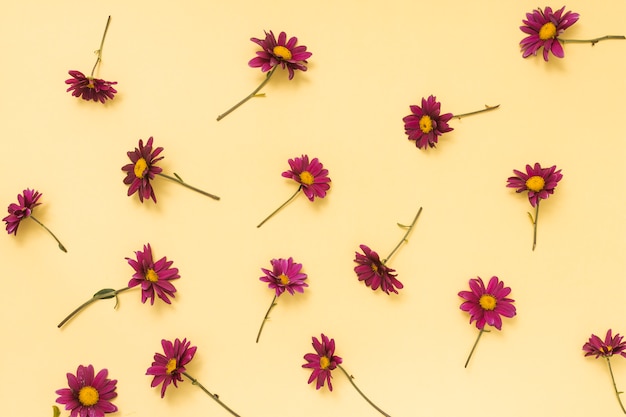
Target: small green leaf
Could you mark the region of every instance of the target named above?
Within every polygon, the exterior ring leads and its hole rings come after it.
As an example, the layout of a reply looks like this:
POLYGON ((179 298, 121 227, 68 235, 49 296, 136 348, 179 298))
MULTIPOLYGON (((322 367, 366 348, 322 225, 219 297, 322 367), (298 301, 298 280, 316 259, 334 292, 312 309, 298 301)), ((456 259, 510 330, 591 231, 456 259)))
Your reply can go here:
POLYGON ((96 298, 104 299, 108 299, 112 298, 116 296, 115 291, 114 289, 103 289, 95 293, 93 297, 96 298), (102 295, 110 293, 110 295, 106 296, 102 296, 102 295))
POLYGON ((53 417, 59 417, 60 415, 60 410, 58 406, 54 405, 52 406, 53 410, 53 417))
POLYGON ((180 176, 176 173, 174 171, 173 175, 181 182, 184 182, 180 176))

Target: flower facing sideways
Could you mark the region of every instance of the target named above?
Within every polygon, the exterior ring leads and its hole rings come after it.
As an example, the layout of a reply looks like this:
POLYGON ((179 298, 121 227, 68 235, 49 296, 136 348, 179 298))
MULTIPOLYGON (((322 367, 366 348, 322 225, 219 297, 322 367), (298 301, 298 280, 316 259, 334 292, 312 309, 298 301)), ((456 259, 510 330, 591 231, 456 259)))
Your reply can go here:
POLYGON ((177 268, 172 268, 173 261, 168 261, 165 256, 154 263, 150 244, 143 245, 143 251, 135 251, 136 259, 126 258, 129 265, 136 271, 128 284, 129 289, 130 288, 140 285, 142 292, 142 303, 145 303, 148 298, 152 306, 154 304, 155 294, 165 302, 171 304, 169 297, 175 298, 176 287, 169 281, 180 278, 177 268))
POLYGON ((8 206, 8 213, 10 214, 2 219, 6 224, 7 233, 16 235, 20 222, 31 215, 34 208, 42 203, 38 202, 42 194, 37 191, 29 189, 25 189, 22 194, 17 194, 18 204, 12 203, 8 206))
POLYGON ((81 98, 87 101, 91 100, 105 103, 107 99, 113 99, 117 91, 113 86, 118 83, 96 78, 91 76, 87 77, 82 72, 75 70, 70 70, 69 74, 72 78, 66 80, 65 83, 70 85, 66 92, 72 92, 72 96, 81 98))
POLYGON ((437 101, 435 96, 431 95, 427 99, 422 97, 421 106, 415 105, 410 105, 411 115, 404 117, 405 131, 408 136, 409 140, 414 140, 417 148, 424 149, 427 147, 434 148, 438 141, 438 137, 445 133, 454 130, 447 124, 454 115, 451 113, 440 114, 441 103, 437 101))
POLYGON ((186 338, 181 341, 178 338, 173 342, 163 339, 161 343, 164 353, 155 353, 154 357, 154 361, 145 374, 154 376, 151 385, 154 388, 161 384, 161 397, 164 397, 167 388, 171 383, 177 388, 177 383, 183 381, 182 375, 186 370, 185 366, 193 359, 197 349, 195 346, 190 346, 190 342, 186 338))
POLYGON ((163 150, 163 147, 158 147, 153 150, 153 137, 150 137, 145 146, 142 139, 139 140, 138 148, 133 151, 126 152, 132 163, 123 166, 121 169, 127 173, 126 177, 123 182, 129 186, 128 193, 128 197, 137 192, 141 203, 145 199, 151 198, 156 204, 156 198, 152 187, 150 181, 154 179, 156 175, 162 172, 162 168, 154 165, 165 157, 158 157, 163 150))
POLYGON ((359 280, 364 282, 366 286, 371 287, 372 290, 376 290, 380 287, 382 291, 388 294, 391 292, 398 294, 397 289, 402 289, 403 285, 396 277, 395 270, 386 266, 380 259, 378 254, 367 246, 362 244, 360 248, 363 252, 363 254, 356 252, 354 261, 358 264, 354 268, 359 280))
POLYGON ((55 393, 59 395, 56 402, 60 404, 64 404, 66 410, 71 410, 70 417, 103 417, 105 413, 114 413, 119 409, 109 401, 117 396, 116 389, 117 380, 108 379, 108 369, 102 369, 94 377, 94 369, 92 365, 84 366, 79 364, 76 375, 67 372, 67 377, 69 388, 58 389, 55 393))
POLYGON ((543 59, 548 62, 550 52, 555 56, 559 58, 564 58, 564 51, 558 37, 567 29, 577 22, 579 18, 579 14, 568 11, 564 13, 565 6, 560 9, 553 12, 552 7, 545 7, 544 11, 540 8, 526 14, 526 20, 523 20, 524 25, 520 27, 521 31, 529 35, 520 42, 523 58, 526 58, 532 55, 537 55, 538 51, 543 47, 543 59))
POLYGON ((308 353, 303 358, 308 362, 301 366, 313 370, 308 380, 309 384, 316 380, 316 389, 318 390, 323 387, 326 382, 330 391, 333 389, 331 379, 332 378, 331 371, 342 363, 342 358, 334 355, 335 349, 335 343, 334 339, 330 339, 321 333, 321 341, 315 337, 312 337, 312 343, 315 353, 308 353))

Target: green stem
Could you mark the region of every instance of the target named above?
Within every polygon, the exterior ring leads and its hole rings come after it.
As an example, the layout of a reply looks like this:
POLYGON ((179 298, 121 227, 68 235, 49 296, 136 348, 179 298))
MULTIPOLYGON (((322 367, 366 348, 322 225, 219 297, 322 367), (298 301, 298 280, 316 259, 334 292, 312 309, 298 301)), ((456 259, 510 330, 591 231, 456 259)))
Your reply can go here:
POLYGON ((99 49, 96 51, 97 57, 97 59, 92 69, 90 77, 93 78, 95 70, 97 66, 101 61, 102 52, 103 46, 109 26, 111 20, 111 16, 108 16, 107 22, 105 28, 99 49))
POLYGON ((30 218, 31 218, 37 223, 41 226, 55 239, 58 244, 59 247, 62 251, 67 253, 67 249, 64 246, 51 230, 48 228, 41 222, 33 216, 31 214, 30 218))
POLYGON ((534 230, 533 231, 533 241, 532 250, 534 251, 536 246, 537 238, 537 226, 539 209, 539 205, 540 199, 537 199, 536 209, 535 214, 533 221, 534 230))
POLYGON ((352 375, 348 374, 346 370, 340 365, 336 365, 346 376, 352 385, 363 398, 374 408, 383 415, 387 417, 390 417, 390 415, 386 413, 372 402, 358 387, 353 381, 354 377, 352 375))
POLYGON ((453 118, 461 119, 463 117, 476 114, 494 110, 500 107, 499 103, 498 105, 492 106, 485 105, 485 109, 483 109, 467 113, 465 113, 457 115, 453 115, 453 118))
POLYGON ((289 203, 296 197, 302 188, 302 185, 300 185, 294 194, 286 201, 279 207, 275 210, 260 223, 256 227, 259 228, 274 215, 289 203))
POLYGON ((238 417, 240 416, 222 402, 217 394, 213 394, 194 378, 191 376, 186 372, 181 373, 189 379, 190 379, 193 385, 196 385, 225 409, 233 415, 238 417))
POLYGON ((278 67, 276 64, 270 71, 267 75, 265 79, 254 91, 232 107, 228 110, 217 117, 217 121, 219 121, 228 115, 246 102, 253 97, 257 96, 257 94, 265 85, 270 79, 273 74, 278 67))
POLYGON ((489 332, 489 330, 485 330, 484 328, 482 329, 481 329, 475 342, 465 363, 464 367, 467 368, 468 365, 470 360, 479 341, 481 337, 484 332, 489 332))
POLYGON ((626 39, 626 36, 620 35, 607 35, 605 36, 587 40, 565 39, 558 39, 560 42, 564 44, 569 43, 591 43, 592 46, 601 41, 606 40, 622 40, 626 39))
POLYGON ((383 265, 384 264, 392 257, 402 244, 402 243, 407 242, 407 238, 422 211, 422 207, 420 207, 417 213, 412 222, 408 227, 406 226, 399 225, 403 227, 407 227, 408 230, 400 241, 387 257, 382 260, 383 265))
POLYGON ((74 316, 82 310, 94 302, 101 299, 106 299, 116 297, 120 293, 128 290, 132 287, 128 287, 118 290, 102 290, 97 292, 93 297, 82 304, 69 314, 63 321, 59 323, 57 327, 60 328, 68 321, 74 316))
POLYGON ((606 358, 610 373, 615 393, 620 406, 623 412, 626 414, 626 410, 623 405, 621 401, 620 395, 621 393, 617 388, 614 376, 610 362, 610 357, 607 356, 606 358))
POLYGON ((277 298, 277 297, 275 294, 271 304, 266 313, 259 330, 257 335, 256 342, 257 343, 259 342, 260 336, 265 323, 267 321, 269 314, 272 309, 277 303, 275 302, 277 298))
POLYGON ((203 195, 211 198, 215 200, 220 200, 220 197, 217 196, 209 193, 190 185, 186 183, 175 174, 173 174, 177 177, 173 177, 163 173, 158 173, 159 176, 166 178, 175 182, 187 188, 199 193, 203 195))

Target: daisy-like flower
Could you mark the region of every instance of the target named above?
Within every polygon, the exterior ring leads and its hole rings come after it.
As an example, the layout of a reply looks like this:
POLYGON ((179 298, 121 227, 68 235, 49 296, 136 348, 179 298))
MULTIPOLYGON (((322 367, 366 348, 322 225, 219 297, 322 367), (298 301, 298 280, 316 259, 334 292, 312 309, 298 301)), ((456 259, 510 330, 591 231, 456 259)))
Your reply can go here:
POLYGON ((70 85, 66 92, 72 92, 73 97, 80 97, 85 100, 99 101, 104 104, 107 99, 113 99, 117 91, 113 86, 118 83, 96 78, 92 76, 87 77, 82 72, 75 70, 70 70, 69 74, 72 78, 66 80, 65 83, 70 85))
POLYGON ((577 22, 580 14, 569 11, 564 13, 565 6, 558 10, 553 11, 551 7, 547 7, 543 10, 540 8, 531 12, 526 14, 526 20, 523 20, 524 25, 520 27, 521 31, 529 35, 520 42, 523 58, 527 58, 531 55, 537 55, 538 51, 543 47, 543 59, 548 62, 550 52, 555 56, 559 58, 564 58, 564 51, 558 37, 567 29, 577 22))
POLYGON ((274 290, 275 294, 271 304, 266 313, 257 335, 256 342, 258 343, 262 330, 271 310, 276 304, 276 299, 286 291, 293 296, 296 291, 300 293, 304 293, 304 287, 308 287, 308 283, 303 282, 307 279, 307 275, 301 272, 302 264, 293 262, 293 257, 286 259, 271 259, 272 270, 261 268, 264 274, 259 280, 268 283, 269 288, 274 290))
POLYGON ((288 39, 285 32, 281 32, 277 40, 272 31, 265 33, 265 39, 251 38, 250 40, 260 46, 262 49, 256 52, 257 56, 249 61, 249 66, 255 68, 261 67, 262 72, 269 72, 264 80, 254 91, 228 110, 217 117, 218 121, 226 116, 250 99, 265 94, 257 94, 271 78, 275 71, 279 66, 289 71, 289 80, 293 79, 296 70, 307 71, 307 59, 311 57, 312 53, 307 51, 307 47, 303 45, 297 45, 298 40, 295 36, 288 39))
POLYGON ((410 106, 412 114, 403 118, 405 125, 405 131, 408 136, 409 140, 414 140, 417 147, 421 149, 429 147, 434 148, 438 141, 438 137, 445 133, 454 130, 447 124, 453 117, 453 113, 440 114, 441 103, 437 101, 435 96, 431 95, 426 99, 422 97, 421 106, 415 105, 410 106))
POLYGON ((64 246, 59 240, 54 233, 36 218, 32 214, 35 207, 42 204, 38 202, 42 194, 35 190, 26 188, 22 193, 17 195, 18 204, 12 203, 8 206, 8 215, 2 219, 6 224, 7 233, 16 235, 19 225, 23 219, 30 218, 44 228, 57 242, 59 247, 64 252, 68 252, 64 246))
POLYGON ((478 337, 466 362, 465 367, 466 367, 483 332, 489 332, 485 329, 485 325, 492 326, 501 331, 502 321, 501 316, 511 318, 516 315, 516 309, 513 304, 514 300, 507 297, 511 291, 511 287, 505 287, 503 282, 499 280, 497 276, 492 276, 486 288, 483 281, 480 277, 474 278, 469 280, 470 291, 461 291, 457 295, 466 301, 461 304, 460 309, 470 314, 470 324, 475 321, 477 327, 480 331, 478 337))
POLYGON ((117 397, 116 386, 117 380, 108 379, 108 369, 102 369, 94 377, 94 368, 92 365, 84 366, 79 364, 76 375, 67 372, 68 388, 59 389, 55 392, 60 396, 56 399, 57 403, 65 405, 65 410, 71 410, 70 417, 103 417, 105 413, 113 413, 119 410, 110 400, 117 397))
POLYGON ((233 415, 239 417, 236 413, 227 406, 220 400, 218 395, 213 394, 209 391, 199 382, 187 373, 185 366, 190 363, 196 353, 197 347, 191 346, 189 341, 185 338, 181 341, 178 337, 174 342, 163 339, 161 343, 163 349, 163 353, 155 353, 152 365, 147 369, 146 375, 154 376, 150 386, 155 387, 161 385, 161 398, 164 397, 167 387, 171 384, 178 388, 178 383, 183 381, 182 375, 186 377, 194 384, 198 386, 208 395, 225 409, 233 415))
POLYGON ((159 156, 164 149, 163 147, 157 147, 153 149, 153 137, 150 137, 144 147, 142 138, 139 141, 139 146, 133 151, 126 152, 131 162, 131 163, 123 166, 122 170, 126 172, 126 176, 123 181, 129 187, 127 195, 130 196, 137 192, 140 202, 151 198, 156 204, 157 200, 151 182, 158 175, 173 181, 183 186, 218 201, 219 197, 192 186, 183 181, 175 172, 174 177, 164 174, 162 169, 155 164, 165 157, 159 156))
POLYGON ((539 200, 546 199, 553 193, 558 183, 562 178, 561 170, 554 165, 549 168, 542 168, 539 163, 535 163, 533 167, 527 164, 525 173, 518 170, 512 170, 516 175, 507 179, 507 187, 511 188, 515 188, 517 193, 528 191, 528 196, 531 206, 536 208, 534 219, 529 213, 532 220, 534 228, 533 251, 536 245, 537 227, 537 223, 539 207, 539 200))
POLYGON ((309 160, 308 154, 288 160, 291 169, 282 173, 283 177, 292 179, 298 183, 299 187, 290 198, 261 222, 257 227, 260 227, 275 214, 290 202, 302 191, 311 202, 316 198, 324 198, 327 192, 330 188, 330 184, 331 180, 328 176, 328 170, 324 168, 322 163, 316 158, 309 160))
POLYGON ((602 357, 606 359, 616 396, 622 410, 626 415, 626 411, 620 397, 621 392, 617 388, 610 361, 610 358, 614 355, 619 355, 626 358, 626 342, 622 341, 623 337, 618 334, 612 335, 612 329, 609 329, 606 334, 604 341, 594 334, 592 334, 588 341, 584 344, 582 348, 585 353, 585 356, 590 356, 595 355, 595 359, 602 357))
POLYGON ((142 303, 144 303, 149 299, 152 306, 154 304, 155 294, 165 302, 171 304, 169 297, 175 298, 176 287, 169 281, 180 278, 177 268, 172 268, 173 261, 168 261, 165 256, 154 263, 150 244, 143 245, 143 251, 135 251, 136 259, 126 258, 129 265, 136 271, 128 284, 129 289, 130 288, 140 285, 142 292, 142 303))

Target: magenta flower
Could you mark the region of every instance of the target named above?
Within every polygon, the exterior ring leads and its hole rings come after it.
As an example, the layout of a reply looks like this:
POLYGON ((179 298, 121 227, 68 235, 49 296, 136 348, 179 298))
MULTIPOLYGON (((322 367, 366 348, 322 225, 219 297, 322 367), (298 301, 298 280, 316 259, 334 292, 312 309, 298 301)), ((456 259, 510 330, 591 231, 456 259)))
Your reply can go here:
POLYGON ((17 194, 18 204, 12 203, 8 206, 8 213, 10 214, 2 219, 6 224, 7 233, 16 235, 20 222, 24 219, 30 217, 34 208, 42 203, 38 202, 42 194, 37 191, 29 189, 25 189, 22 194, 17 194))
POLYGON ((165 256, 154 263, 150 243, 143 246, 143 251, 136 251, 136 260, 127 258, 128 264, 136 271, 128 284, 129 289, 130 288, 140 285, 142 290, 142 304, 149 298, 152 306, 154 304, 155 294, 165 302, 171 304, 169 297, 175 298, 176 287, 169 281, 180 278, 177 268, 172 268, 173 261, 168 261, 165 256))
POLYGON ((172 383, 176 388, 178 382, 183 382, 182 376, 186 371, 185 367, 193 358, 198 348, 194 346, 192 348, 186 338, 181 341, 177 338, 174 343, 164 339, 160 342, 163 348, 164 354, 159 353, 155 353, 153 365, 147 369, 146 375, 154 375, 151 385, 152 388, 162 384, 161 391, 161 396, 163 399, 167 387, 172 383))
POLYGON ((388 294, 391 292, 398 294, 396 289, 402 289, 403 285, 396 277, 395 270, 386 266, 380 259, 378 254, 367 246, 362 244, 360 247, 364 254, 355 252, 356 258, 353 260, 358 264, 354 269, 358 277, 358 281, 364 281, 365 285, 372 288, 372 290, 376 290, 380 287, 382 291, 388 294))
POLYGON ((316 380, 316 389, 318 390, 323 387, 326 382, 330 391, 332 392, 331 371, 338 367, 342 362, 342 358, 334 355, 335 349, 335 343, 334 339, 330 339, 322 333, 321 336, 321 342, 316 337, 312 337, 312 343, 315 353, 308 353, 303 357, 307 362, 301 367, 313 369, 308 381, 309 384, 316 380))
POLYGON ((154 164, 164 158, 163 156, 159 157, 164 148, 159 146, 153 150, 153 137, 150 137, 144 147, 143 140, 139 139, 139 147, 132 151, 126 152, 132 164, 124 165, 122 168, 127 174, 123 182, 129 186, 128 197, 137 192, 141 203, 145 199, 151 198, 156 203, 156 198, 152 187, 150 181, 154 179, 156 175, 162 173, 162 169, 154 164))
POLYGON ((260 227, 275 214, 292 200, 301 190, 311 202, 316 198, 324 198, 327 192, 330 188, 330 184, 331 180, 328 176, 328 170, 324 168, 322 163, 316 158, 309 160, 308 154, 303 156, 288 160, 291 169, 282 173, 283 177, 292 179, 300 185, 293 195, 284 203, 261 222, 257 227, 260 227))
POLYGON ((56 399, 57 403, 65 405, 65 410, 71 410, 70 417, 103 417, 105 413, 114 413, 119 409, 109 401, 117 397, 116 388, 117 380, 108 379, 108 369, 102 369, 94 377, 94 369, 92 365, 84 366, 79 364, 76 375, 67 372, 67 377, 69 388, 60 389, 55 392, 60 396, 56 399))
POLYGON ((495 276, 492 276, 486 288, 483 281, 480 277, 470 279, 469 284, 471 291, 462 291, 457 294, 466 301, 461 304, 460 309, 470 314, 470 323, 476 321, 476 327, 482 331, 486 324, 501 330, 502 322, 501 316, 511 318, 516 315, 516 309, 513 305, 514 300, 507 298, 511 291, 510 287, 504 287, 504 283, 495 276))
POLYGON ((585 352, 585 356, 590 356, 595 355, 596 359, 602 357, 606 359, 613 385, 616 397, 623 412, 626 414, 626 411, 620 397, 621 393, 617 388, 611 365, 610 358, 614 355, 620 355, 626 358, 626 342, 622 341, 623 337, 618 334, 612 335, 612 331, 610 328, 606 334, 604 341, 594 334, 591 335, 588 342, 584 344, 582 348, 585 352))
POLYGON ((71 90, 74 97, 80 97, 85 100, 99 101, 104 104, 107 99, 113 99, 117 91, 113 86, 118 82, 112 82, 92 77, 85 76, 82 72, 75 70, 70 70, 69 74, 72 78, 66 80, 65 83, 71 86, 65 91, 70 92, 71 90))
POLYGON ((529 35, 520 42, 524 59, 532 55, 537 55, 538 51, 543 47, 543 57, 545 61, 548 61, 550 51, 555 56, 559 58, 564 58, 564 53, 561 42, 558 38, 564 31, 578 21, 580 14, 569 11, 564 13, 565 6, 554 12, 551 7, 547 7, 543 10, 539 8, 531 13, 526 14, 526 20, 523 20, 524 25, 520 27, 521 31, 529 35))
POLYGON ((507 187, 512 188, 516 188, 516 192, 520 193, 524 191, 528 191, 528 196, 531 206, 534 207, 538 205, 540 199, 547 199, 550 195, 554 193, 554 189, 562 178, 561 170, 556 170, 556 165, 549 168, 542 168, 539 163, 535 163, 533 167, 526 165, 526 173, 516 170, 512 171, 517 175, 514 177, 509 177, 507 181, 507 187))
POLYGON ((265 39, 251 38, 251 41, 259 45, 263 50, 255 52, 258 56, 249 61, 249 66, 255 68, 260 67, 264 73, 280 65, 283 69, 287 68, 289 75, 289 80, 293 79, 295 70, 307 71, 307 59, 311 57, 312 53, 306 51, 307 47, 302 45, 297 47, 297 37, 292 37, 287 40, 287 36, 285 32, 280 33, 277 40, 272 31, 265 33, 265 39))
POLYGON ((441 103, 437 101, 435 96, 431 95, 427 99, 422 98, 421 106, 413 105, 410 106, 412 114, 403 118, 405 125, 405 130, 409 140, 414 140, 417 148, 424 149, 428 146, 434 148, 438 141, 438 137, 445 133, 454 130, 447 124, 453 117, 453 113, 440 114, 441 103))

